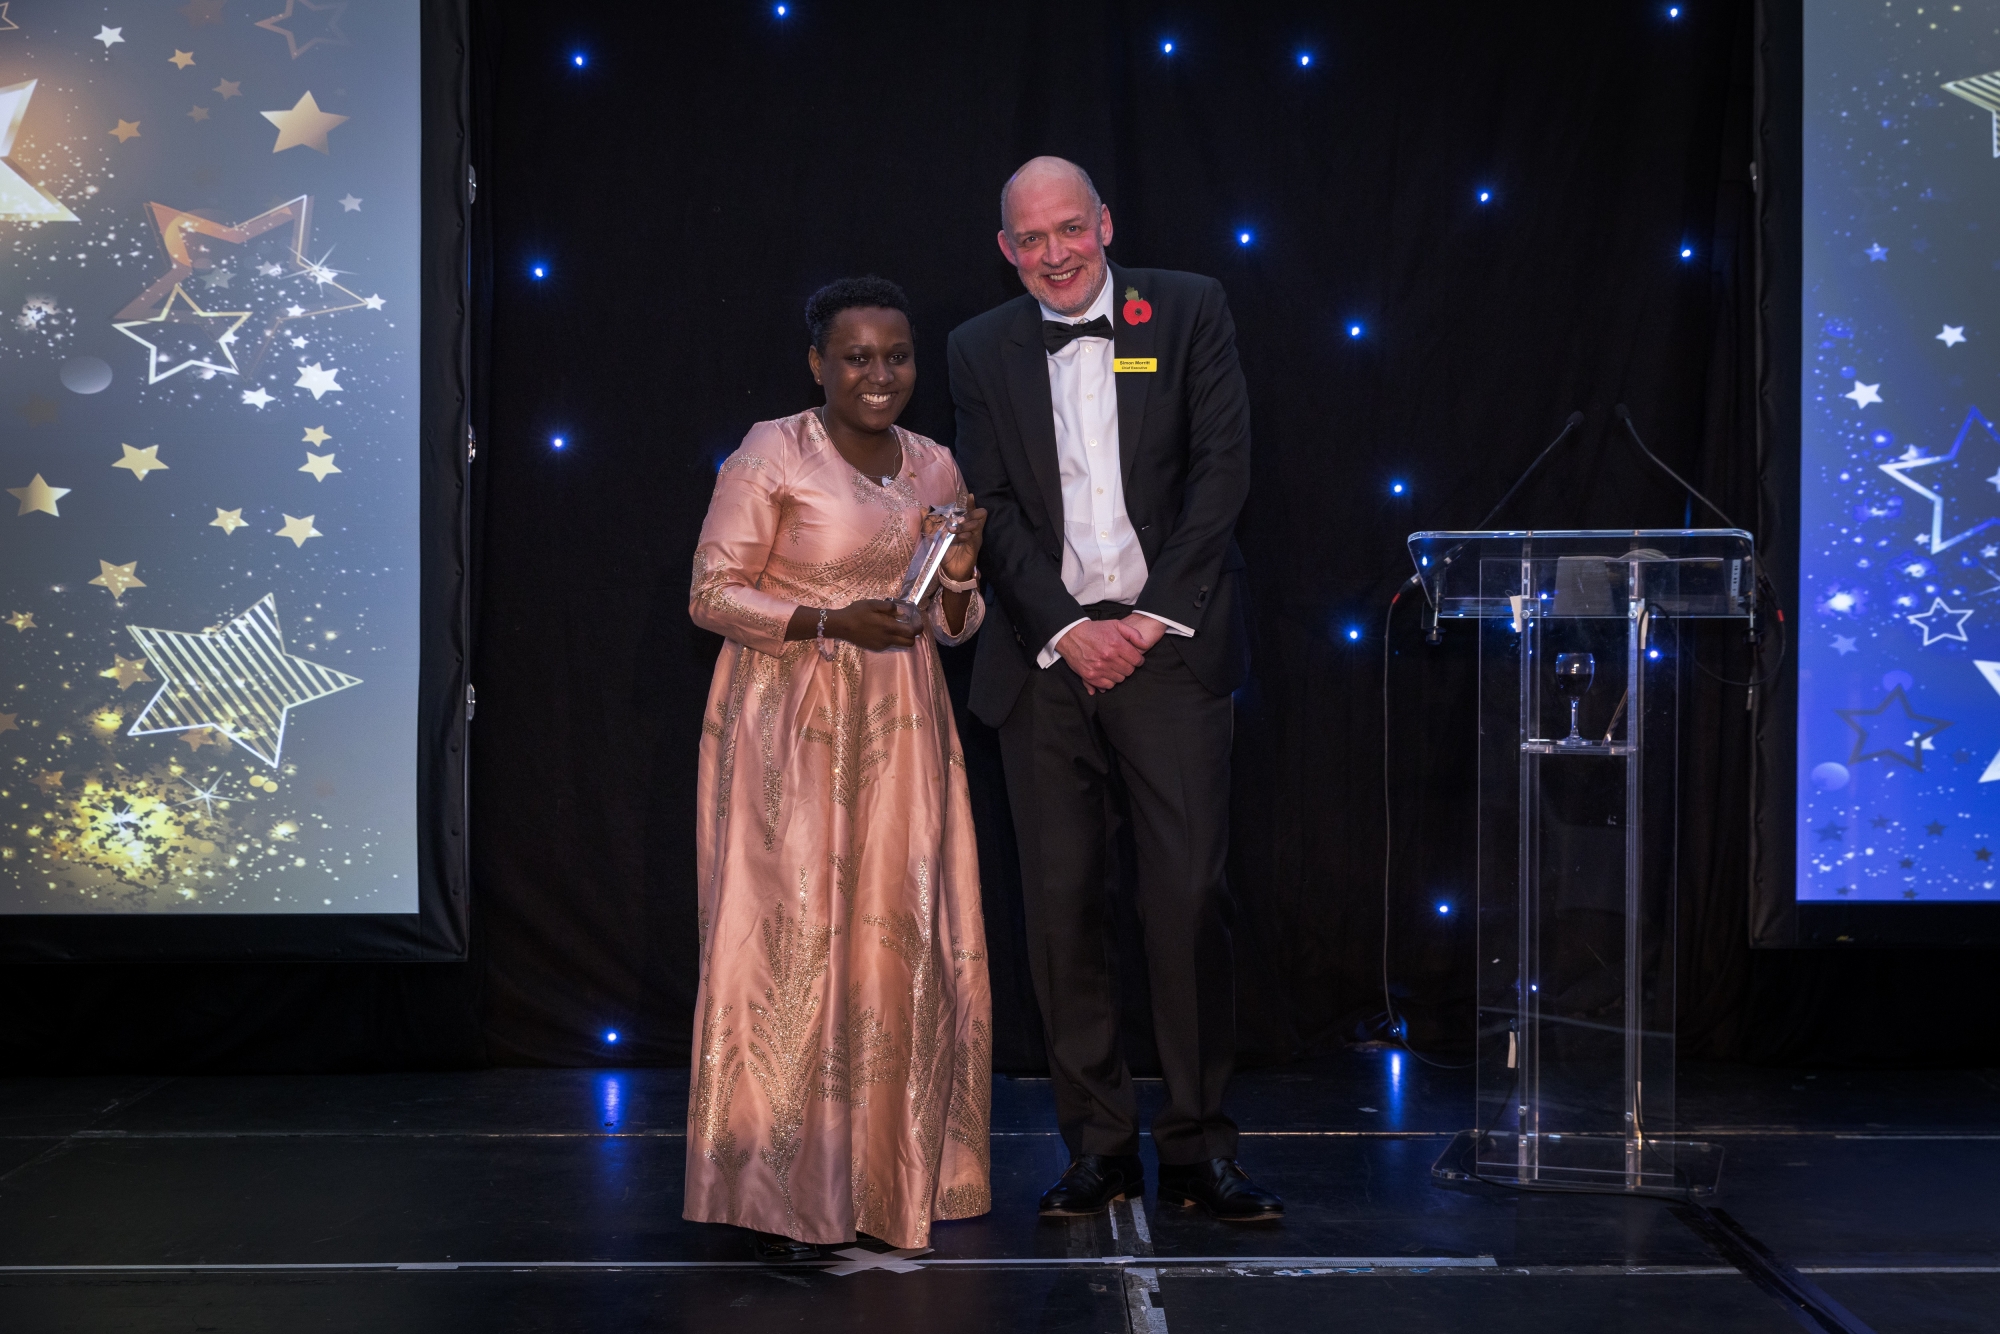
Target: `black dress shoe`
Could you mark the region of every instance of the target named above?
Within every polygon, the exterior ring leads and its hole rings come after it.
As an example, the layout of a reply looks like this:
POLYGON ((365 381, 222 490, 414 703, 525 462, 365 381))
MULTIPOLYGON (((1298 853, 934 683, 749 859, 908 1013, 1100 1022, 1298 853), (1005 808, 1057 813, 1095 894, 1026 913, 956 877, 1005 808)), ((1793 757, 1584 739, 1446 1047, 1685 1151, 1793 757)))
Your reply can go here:
POLYGON ((1233 1158, 1214 1158, 1202 1163, 1183 1165, 1160 1165, 1158 1198, 1161 1205, 1185 1207, 1201 1206, 1219 1220, 1233 1222, 1271 1221, 1283 1217, 1284 1204, 1277 1195, 1256 1185, 1233 1158))
POLYGON ((1068 1217, 1093 1215, 1105 1212, 1114 1201, 1143 1196, 1143 1168, 1137 1155, 1111 1156, 1084 1153, 1076 1157, 1058 1180, 1041 1197, 1038 1210, 1043 1217, 1068 1217))
POLYGON ((781 1235, 759 1231, 751 1231, 751 1250, 755 1259, 768 1263, 788 1263, 823 1259, 819 1246, 781 1235))

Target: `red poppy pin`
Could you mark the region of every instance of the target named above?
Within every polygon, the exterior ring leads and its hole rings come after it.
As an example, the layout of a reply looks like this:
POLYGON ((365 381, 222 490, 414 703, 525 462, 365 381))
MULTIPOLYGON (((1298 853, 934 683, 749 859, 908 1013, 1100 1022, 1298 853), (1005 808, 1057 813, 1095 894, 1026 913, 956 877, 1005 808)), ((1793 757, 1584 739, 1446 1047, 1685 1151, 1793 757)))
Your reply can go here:
POLYGON ((1125 291, 1126 299, 1122 309, 1123 317, 1126 323, 1133 325, 1143 324, 1149 322, 1153 313, 1150 303, 1142 298, 1136 288, 1128 287, 1125 291))

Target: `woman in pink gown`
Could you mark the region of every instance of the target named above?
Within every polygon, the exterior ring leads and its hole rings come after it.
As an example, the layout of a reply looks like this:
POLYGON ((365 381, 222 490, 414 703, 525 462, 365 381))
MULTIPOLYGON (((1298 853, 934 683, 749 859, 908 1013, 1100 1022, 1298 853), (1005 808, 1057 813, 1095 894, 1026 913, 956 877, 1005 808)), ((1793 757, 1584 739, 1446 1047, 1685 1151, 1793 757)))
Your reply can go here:
POLYGON ((694 560, 690 615, 727 639, 713 677, 700 746, 697 827, 701 980, 696 1002, 684 1216, 753 1229, 763 1259, 802 1259, 863 1232, 901 1247, 926 1247, 932 1221, 983 1214, 989 1207, 990 1008, 975 844, 962 755, 935 644, 963 642, 978 630, 983 610, 973 566, 984 524, 947 449, 893 425, 915 381, 907 301, 894 285, 873 277, 831 284, 808 303, 812 370, 825 389, 826 407, 756 425, 721 468, 694 560), (944 586, 913 629, 892 607, 928 506, 956 503, 971 511, 946 560, 944 586))

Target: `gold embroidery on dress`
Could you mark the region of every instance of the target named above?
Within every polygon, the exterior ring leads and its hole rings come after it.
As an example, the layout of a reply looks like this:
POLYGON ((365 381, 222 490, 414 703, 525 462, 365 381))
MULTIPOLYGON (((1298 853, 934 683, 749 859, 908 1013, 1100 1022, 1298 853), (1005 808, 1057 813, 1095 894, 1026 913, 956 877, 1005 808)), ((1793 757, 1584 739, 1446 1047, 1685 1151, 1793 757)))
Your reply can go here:
POLYGON ((704 729, 719 738, 716 816, 718 823, 726 824, 729 819, 738 736, 736 725, 741 713, 751 678, 749 667, 754 650, 739 645, 735 662, 731 668, 729 693, 719 707, 720 717, 711 722, 704 719, 704 729))
POLYGON ((877 743, 898 731, 922 729, 924 721, 921 714, 895 715, 898 695, 890 692, 871 706, 863 707, 863 679, 860 651, 844 643, 832 663, 834 705, 816 705, 814 719, 818 726, 809 725, 802 731, 803 740, 827 745, 831 750, 832 800, 853 815, 857 795, 874 781, 873 769, 888 760, 887 748, 876 748, 877 743))
POLYGON ((770 1147, 758 1153, 777 1181, 789 1220, 798 1219, 791 1195, 790 1173, 799 1151, 806 1105, 814 1092, 821 1052, 819 979, 827 969, 833 928, 809 925, 805 868, 801 868, 797 922, 781 908, 762 923, 762 937, 771 983, 764 991, 765 1004, 750 1003, 755 1019, 749 1046, 751 1070, 764 1090, 770 1110, 770 1147))
POLYGON ((901 515, 887 517, 869 540, 850 554, 823 562, 801 562, 772 551, 760 587, 794 602, 814 606, 842 606, 855 599, 873 597, 894 597, 900 590, 902 578, 917 545, 912 524, 901 515))
MULTIPOLYGON (((970 1035, 956 1042, 947 1128, 951 1140, 968 1150, 978 1166, 978 1181, 958 1183, 944 1192, 936 1216, 941 1219, 962 1218, 985 1212, 990 1208, 990 1147, 991 1035, 987 1022, 976 1018, 970 1022, 970 1035)), ((959 957, 978 957, 960 952, 959 957)))
POLYGON ((712 996, 706 999, 693 1114, 694 1132, 706 1145, 702 1156, 716 1167, 722 1182, 724 1197, 724 1221, 735 1220, 738 1173, 750 1157, 748 1149, 738 1149, 730 1119, 737 1082, 744 1067, 737 1046, 729 1042, 733 1031, 723 1025, 732 1007, 725 1005, 717 1010, 712 996))
POLYGON ((739 453, 726 460, 718 470, 719 477, 737 469, 761 470, 767 466, 767 460, 760 456, 739 453))
POLYGON ((822 1100, 844 1103, 857 1109, 867 1104, 861 1095, 867 1088, 896 1079, 901 1074, 901 1058, 887 1026, 878 1019, 875 1008, 862 1006, 859 985, 850 988, 844 1021, 835 1026, 835 1042, 823 1052, 819 1095, 822 1100))
POLYGON ((910 1016, 907 1091, 911 1106, 912 1133, 917 1142, 925 1174, 922 1198, 930 1198, 934 1191, 942 1146, 945 1087, 949 1074, 943 1063, 948 1014, 943 999, 931 915, 930 873, 927 858, 918 862, 917 913, 897 912, 884 917, 868 916, 863 920, 884 930, 879 942, 901 958, 910 971, 910 1016))
POLYGON ((860 856, 857 852, 849 855, 830 854, 829 861, 835 873, 835 887, 841 903, 842 926, 850 926, 854 907, 854 897, 858 888, 860 868, 860 856))
POLYGON ((869 1180, 863 1168, 857 1165, 852 1168, 850 1185, 855 1229, 879 1237, 885 1236, 892 1228, 886 1199, 878 1186, 869 1180))
POLYGON ((694 606, 705 609, 711 618, 726 622, 734 620, 762 633, 781 634, 785 624, 773 616, 753 610, 736 601, 729 591, 735 586, 726 568, 711 571, 708 567, 708 550, 699 546, 694 553, 690 600, 694 606))

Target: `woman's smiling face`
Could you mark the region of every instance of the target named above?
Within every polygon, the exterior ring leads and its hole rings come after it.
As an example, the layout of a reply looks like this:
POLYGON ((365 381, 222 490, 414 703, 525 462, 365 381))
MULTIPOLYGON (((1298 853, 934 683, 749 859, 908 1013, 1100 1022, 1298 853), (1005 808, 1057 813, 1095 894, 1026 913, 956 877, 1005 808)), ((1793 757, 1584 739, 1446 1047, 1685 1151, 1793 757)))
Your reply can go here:
POLYGON ((913 336, 909 320, 901 311, 881 307, 853 307, 839 312, 827 334, 825 353, 814 347, 809 354, 810 366, 824 388, 828 414, 853 429, 873 433, 885 432, 896 420, 912 395, 915 377, 913 336))

